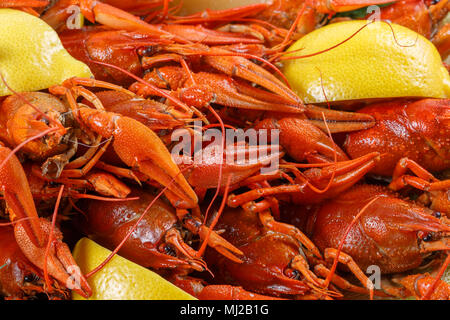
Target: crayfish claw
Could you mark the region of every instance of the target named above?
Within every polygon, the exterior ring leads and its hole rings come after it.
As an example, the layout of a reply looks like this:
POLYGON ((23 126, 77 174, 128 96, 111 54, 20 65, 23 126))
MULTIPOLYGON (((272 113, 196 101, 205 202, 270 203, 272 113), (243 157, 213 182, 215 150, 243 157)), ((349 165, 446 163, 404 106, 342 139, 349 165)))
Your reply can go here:
MULTIPOLYGON (((21 223, 16 223, 14 230, 15 236, 18 244, 24 254, 31 262, 42 270, 47 270, 49 275, 59 282, 63 286, 75 291, 86 298, 92 295, 92 291, 88 283, 74 259, 67 245, 62 242, 62 234, 58 229, 54 229, 53 237, 48 252, 46 247, 38 247, 31 241, 25 229, 21 223)), ((51 228, 51 224, 48 220, 42 218, 39 220, 46 244, 49 239, 51 228)), ((49 292, 53 289, 48 288, 49 292)))

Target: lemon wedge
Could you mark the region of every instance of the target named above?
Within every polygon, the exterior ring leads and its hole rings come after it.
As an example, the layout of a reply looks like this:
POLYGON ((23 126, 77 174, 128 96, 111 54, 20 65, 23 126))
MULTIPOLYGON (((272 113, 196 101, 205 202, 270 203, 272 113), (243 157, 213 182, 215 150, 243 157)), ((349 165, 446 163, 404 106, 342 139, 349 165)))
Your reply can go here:
POLYGON ((434 45, 424 37, 409 29, 395 24, 388 24, 384 22, 372 22, 361 20, 355 20, 331 24, 316 30, 303 37, 290 47, 287 51, 296 51, 286 55, 297 57, 319 52, 337 45, 355 34, 351 39, 328 51, 306 58, 287 60, 284 68, 284 72, 292 87, 306 103, 320 103, 328 101, 339 101, 378 98, 411 97, 421 97, 446 98, 450 97, 450 79, 448 71, 444 67, 439 54, 434 45))
MULTIPOLYGON (((14 90, 20 92, 42 90, 61 83, 65 80, 72 77, 91 77, 92 73, 87 65, 73 58, 64 48, 56 32, 42 20, 24 12, 11 9, 0 9, 0 71, 9 86, 14 90)), ((12 94, 1 80, 0 82, 0 96, 12 94)))
MULTIPOLYGON (((157 274, 126 259, 116 254, 107 265, 87 280, 94 294, 88 300, 196 300, 195 298, 172 284, 157 274)), ((105 260, 112 252, 87 238, 82 238, 76 245, 74 249, 73 254, 75 260, 84 274, 92 270, 105 260)), ((84 300, 84 298, 74 292, 72 298, 75 300, 84 300)))

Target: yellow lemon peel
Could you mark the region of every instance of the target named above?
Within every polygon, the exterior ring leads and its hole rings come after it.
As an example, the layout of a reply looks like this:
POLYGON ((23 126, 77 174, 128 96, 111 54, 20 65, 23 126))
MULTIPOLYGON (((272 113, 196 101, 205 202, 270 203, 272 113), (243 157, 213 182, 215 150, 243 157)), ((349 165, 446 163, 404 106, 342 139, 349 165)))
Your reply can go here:
MULTIPOLYGON (((136 264, 116 254, 109 263, 87 280, 92 289, 94 294, 88 300, 196 300, 196 299, 152 271, 136 264)), ((111 251, 99 245, 93 241, 87 238, 82 238, 76 245, 74 249, 73 254, 75 260, 84 274, 92 270, 106 259, 110 255, 111 251)), ((85 299, 73 291, 72 298, 75 300, 83 300, 85 299)))
POLYGON ((420 35, 405 27, 384 22, 372 22, 361 20, 357 20, 331 24, 316 30, 306 35, 289 48, 288 51, 296 51, 286 55, 297 57, 320 52, 338 44, 355 34, 351 39, 330 50, 311 57, 285 61, 284 72, 292 87, 306 103, 321 103, 328 101, 339 101, 378 98, 411 97, 421 97, 446 98, 450 97, 450 78, 448 72, 443 65, 440 55, 432 43, 420 35))
MULTIPOLYGON (((61 83, 65 80, 72 77, 89 77, 93 76, 88 66, 72 57, 64 48, 56 32, 42 20, 19 10, 7 9, 0 9, 0 72, 9 86, 17 92, 36 91, 48 88, 61 83)), ((12 94, 4 83, 0 80, 0 96, 12 94)))

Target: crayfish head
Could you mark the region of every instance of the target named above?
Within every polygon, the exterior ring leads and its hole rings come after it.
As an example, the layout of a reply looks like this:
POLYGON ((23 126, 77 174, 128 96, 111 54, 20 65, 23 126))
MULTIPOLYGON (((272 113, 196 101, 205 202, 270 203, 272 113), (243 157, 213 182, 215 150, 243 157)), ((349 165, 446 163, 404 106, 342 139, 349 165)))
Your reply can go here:
POLYGON ((24 93, 22 97, 12 96, 6 99, 2 108, 6 113, 5 121, 8 132, 8 140, 11 145, 15 146, 26 142, 22 149, 31 159, 43 159, 62 152, 68 147, 62 142, 67 131, 64 127, 66 126, 66 116, 67 108, 60 100, 53 96, 45 93, 36 92, 24 93))
POLYGON ((418 234, 419 243, 422 253, 428 254, 433 252, 450 250, 450 220, 439 212, 436 211, 434 214, 440 218, 441 227, 440 230, 433 232, 427 232, 419 231, 418 234))
MULTIPOLYGON (((412 240, 411 236, 415 236, 415 241, 418 245, 421 253, 429 253, 435 251, 447 250, 450 249, 450 224, 447 218, 438 212, 422 206, 418 204, 391 197, 384 197, 380 199, 378 204, 374 204, 372 211, 372 217, 376 217, 383 221, 384 228, 391 231, 386 233, 386 237, 385 242, 388 239, 398 239, 400 233, 412 240)), ((364 219, 366 233, 370 230, 368 220, 364 219)))

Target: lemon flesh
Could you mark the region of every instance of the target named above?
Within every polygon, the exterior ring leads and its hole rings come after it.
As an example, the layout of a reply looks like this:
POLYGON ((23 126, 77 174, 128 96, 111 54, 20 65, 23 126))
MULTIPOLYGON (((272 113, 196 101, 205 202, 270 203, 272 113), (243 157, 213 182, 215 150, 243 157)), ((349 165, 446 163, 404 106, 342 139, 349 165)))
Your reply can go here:
MULTIPOLYGON (((93 295, 88 300, 196 300, 195 298, 172 284, 157 274, 126 259, 116 254, 109 263, 103 268, 87 280, 93 291, 93 295)), ((82 238, 76 245, 73 252, 73 255, 83 274, 92 270, 106 259, 110 255, 111 251, 97 244, 93 241, 87 238, 82 238)), ((72 298, 75 300, 83 300, 85 299, 73 291, 72 298)))
MULTIPOLYGON (((91 77, 92 73, 87 65, 73 58, 64 48, 56 32, 42 20, 24 12, 11 9, 0 9, 0 72, 9 86, 14 90, 20 92, 42 90, 61 83, 65 80, 72 77, 91 77)), ((0 81, 0 96, 12 94, 2 81, 0 81)))
POLYGON ((409 29, 395 24, 390 24, 392 28, 385 22, 374 22, 364 27, 370 21, 357 20, 331 24, 311 32, 296 42, 288 51, 297 51, 286 55, 296 57, 316 53, 334 46, 344 41, 356 33, 351 39, 328 51, 310 57, 286 61, 284 72, 292 87, 306 103, 320 103, 328 101, 339 101, 378 98, 411 97, 421 97, 446 98, 450 97, 450 78, 448 72, 443 65, 440 55, 434 45, 424 37, 409 29))

